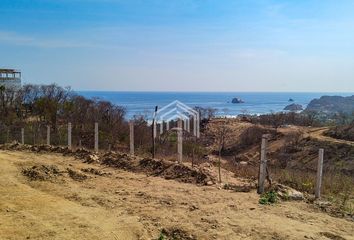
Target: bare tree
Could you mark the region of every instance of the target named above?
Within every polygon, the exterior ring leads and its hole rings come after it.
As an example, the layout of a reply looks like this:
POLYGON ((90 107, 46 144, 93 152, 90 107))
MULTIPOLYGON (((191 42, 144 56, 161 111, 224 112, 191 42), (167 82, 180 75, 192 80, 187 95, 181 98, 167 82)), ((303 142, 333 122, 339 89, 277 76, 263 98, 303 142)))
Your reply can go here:
POLYGON ((215 127, 216 128, 210 129, 212 132, 212 133, 214 136, 217 147, 218 153, 218 171, 219 183, 223 182, 222 181, 221 176, 221 163, 222 153, 224 150, 229 137, 232 131, 226 120, 218 123, 215 127))

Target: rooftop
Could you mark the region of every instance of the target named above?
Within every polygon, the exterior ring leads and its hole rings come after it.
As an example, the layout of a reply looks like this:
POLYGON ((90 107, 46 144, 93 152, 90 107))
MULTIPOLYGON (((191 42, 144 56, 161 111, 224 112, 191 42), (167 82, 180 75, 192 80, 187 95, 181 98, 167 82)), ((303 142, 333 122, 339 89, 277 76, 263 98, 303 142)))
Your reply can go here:
POLYGON ((13 73, 11 74, 17 73, 21 73, 21 71, 20 70, 12 69, 0 69, 0 73, 13 73))

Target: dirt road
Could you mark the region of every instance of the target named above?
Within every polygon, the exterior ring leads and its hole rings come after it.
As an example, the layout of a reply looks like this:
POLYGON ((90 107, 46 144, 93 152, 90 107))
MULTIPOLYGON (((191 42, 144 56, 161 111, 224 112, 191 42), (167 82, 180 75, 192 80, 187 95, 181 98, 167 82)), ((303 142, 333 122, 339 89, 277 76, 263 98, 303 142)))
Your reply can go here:
POLYGON ((352 141, 345 140, 341 139, 333 138, 329 136, 326 136, 324 133, 330 129, 326 127, 322 128, 316 128, 308 132, 309 136, 318 140, 342 144, 347 144, 353 146, 354 146, 354 142, 352 141))
POLYGON ((158 239, 163 228, 167 235, 173 235, 182 239, 354 239, 354 223, 347 220, 335 218, 313 209, 311 205, 300 202, 288 202, 267 206, 258 205, 259 196, 255 192, 247 193, 237 193, 225 190, 220 190, 215 186, 202 187, 125 171, 108 168, 102 169, 100 165, 85 164, 76 159, 55 154, 41 154, 18 152, 0 151, 0 239, 123 239, 158 239), (20 172, 24 169, 43 165, 55 165, 59 171, 42 181, 30 180, 20 172), (80 170, 91 168, 98 170, 84 173, 80 170), (68 173, 68 169, 82 177, 68 173))

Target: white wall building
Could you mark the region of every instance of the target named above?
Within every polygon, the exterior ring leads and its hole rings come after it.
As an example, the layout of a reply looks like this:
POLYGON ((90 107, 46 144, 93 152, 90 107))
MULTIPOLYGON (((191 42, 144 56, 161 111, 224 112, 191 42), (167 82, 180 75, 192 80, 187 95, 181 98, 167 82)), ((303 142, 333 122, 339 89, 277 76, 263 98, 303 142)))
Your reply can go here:
POLYGON ((13 69, 0 69, 0 86, 5 86, 5 88, 21 88, 21 71, 13 69))

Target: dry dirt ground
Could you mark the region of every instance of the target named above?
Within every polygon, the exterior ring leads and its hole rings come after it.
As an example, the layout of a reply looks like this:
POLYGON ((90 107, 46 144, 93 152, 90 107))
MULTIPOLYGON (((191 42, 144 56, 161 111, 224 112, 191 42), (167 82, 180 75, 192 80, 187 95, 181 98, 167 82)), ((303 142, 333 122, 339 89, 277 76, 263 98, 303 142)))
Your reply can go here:
POLYGON ((315 209, 310 205, 303 202, 286 202, 264 206, 258 204, 259 196, 253 191, 249 193, 238 193, 221 189, 216 186, 198 186, 110 168, 103 168, 99 165, 85 164, 72 157, 64 157, 58 154, 43 154, 23 152, 0 151, 0 239, 117 239, 158 239, 162 230, 165 229, 166 235, 173 235, 178 239, 349 239, 354 239, 354 222, 332 217, 315 209), (56 165, 55 171, 42 181, 32 180, 22 174, 23 169, 44 165, 56 165), (90 168, 99 169, 98 175, 81 171, 90 168))

